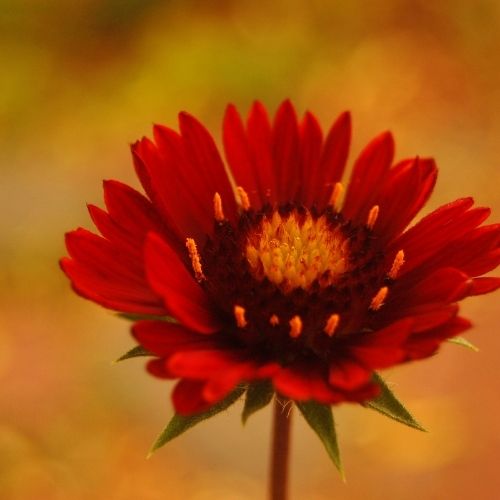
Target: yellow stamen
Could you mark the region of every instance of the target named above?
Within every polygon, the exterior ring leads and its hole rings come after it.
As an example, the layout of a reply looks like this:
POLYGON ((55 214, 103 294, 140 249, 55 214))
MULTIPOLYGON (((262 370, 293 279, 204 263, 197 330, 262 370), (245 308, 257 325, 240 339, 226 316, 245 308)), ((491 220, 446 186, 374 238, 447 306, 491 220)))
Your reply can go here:
POLYGON ((248 234, 246 245, 246 257, 252 274, 257 280, 268 279, 286 293, 299 287, 307 289, 317 280, 322 288, 334 284, 349 267, 349 241, 339 227, 332 227, 325 215, 315 218, 308 211, 304 217, 295 212, 288 215, 282 215, 276 210, 272 215, 266 215, 257 227, 248 234))
POLYGON ((333 188, 329 203, 334 209, 338 210, 338 208, 339 202, 344 190, 343 186, 340 182, 336 182, 333 188))
POLYGON ((366 224, 369 229, 373 229, 379 214, 379 207, 378 205, 374 205, 370 210, 369 214, 368 215, 367 222, 366 224))
POLYGON ((219 193, 215 193, 213 201, 214 207, 214 216, 216 220, 216 221, 220 222, 224 220, 225 219, 222 205, 222 201, 220 196, 219 193))
POLYGON ((370 305, 370 309, 374 310, 375 311, 379 310, 382 306, 388 294, 388 287, 381 287, 374 297, 373 298, 370 305))
POLYGON ((188 250, 191 261, 192 267, 195 274, 196 279, 199 281, 203 280, 205 277, 203 273, 200 258, 195 241, 195 240, 191 238, 186 238, 186 246, 188 250))
POLYGON ((276 326, 280 323, 279 318, 276 314, 274 314, 270 317, 269 322, 272 326, 276 326))
POLYGON ((293 338, 297 338, 302 333, 302 329, 303 325, 300 316, 296 315, 289 322, 290 326, 290 330, 289 335, 293 338))
POLYGON ((328 319, 325 326, 324 331, 329 337, 333 336, 338 326, 340 320, 340 316, 337 314, 332 314, 328 319))
POLYGON ((398 275, 401 268, 405 262, 405 255, 403 250, 399 250, 396 255, 391 268, 388 274, 388 278, 395 279, 398 275))
POLYGON ((242 306, 236 305, 234 307, 234 314, 237 326, 240 328, 244 328, 247 324, 247 322, 245 316, 246 310, 242 306))
POLYGON ((236 187, 240 199, 241 207, 245 210, 249 210, 250 208, 250 203, 248 195, 244 189, 240 186, 236 187))

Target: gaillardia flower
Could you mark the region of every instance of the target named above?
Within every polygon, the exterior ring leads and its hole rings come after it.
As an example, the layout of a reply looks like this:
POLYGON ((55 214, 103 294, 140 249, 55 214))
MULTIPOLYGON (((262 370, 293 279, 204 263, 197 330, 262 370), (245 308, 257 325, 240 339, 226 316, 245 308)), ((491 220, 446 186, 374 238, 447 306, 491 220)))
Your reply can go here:
POLYGON ((135 167, 146 196, 117 180, 104 181, 105 210, 89 205, 90 214, 101 236, 80 228, 66 235, 69 257, 60 261, 76 292, 108 308, 144 319, 134 323, 133 334, 144 350, 155 357, 147 363, 150 372, 159 377, 180 379, 172 394, 177 414, 188 415, 205 411, 231 394, 239 386, 249 387, 264 380, 282 397, 298 402, 312 402, 327 405, 350 401, 363 403, 376 397, 382 388, 376 370, 434 355, 442 342, 470 328, 470 322, 459 316, 457 302, 468 296, 489 293, 500 286, 500 278, 480 277, 500 264, 500 225, 483 225, 491 210, 473 207, 472 198, 460 199, 441 207, 407 228, 431 195, 438 173, 433 159, 416 157, 394 163, 394 140, 388 131, 374 138, 357 157, 344 191, 342 181, 350 145, 351 123, 348 112, 340 115, 324 138, 316 118, 309 112, 300 121, 290 101, 283 102, 271 123, 262 104, 254 104, 245 123, 232 105, 228 107, 222 131, 226 165, 208 131, 191 115, 180 113, 180 133, 160 125, 154 127, 154 141, 144 138, 131 146, 135 167))

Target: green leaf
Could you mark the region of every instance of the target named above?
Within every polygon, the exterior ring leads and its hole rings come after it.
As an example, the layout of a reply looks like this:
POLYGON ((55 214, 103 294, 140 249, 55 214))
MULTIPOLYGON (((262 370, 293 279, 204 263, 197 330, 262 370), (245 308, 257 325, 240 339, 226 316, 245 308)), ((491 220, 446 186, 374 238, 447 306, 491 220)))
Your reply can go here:
POLYGON ((340 455, 332 410, 329 405, 323 405, 313 401, 307 402, 294 402, 297 406, 309 425, 319 437, 323 444, 328 454, 339 471, 343 480, 345 481, 345 476, 340 455))
POLYGON ((137 345, 124 354, 114 361, 114 363, 117 363, 123 361, 127 359, 144 356, 153 356, 154 354, 147 350, 143 347, 141 345, 137 345))
POLYGON ((449 339, 448 338, 448 342, 468 348, 475 352, 479 352, 479 348, 466 339, 462 337, 454 337, 449 339))
POLYGON ((244 408, 242 414, 242 421, 244 425, 251 415, 269 404, 274 394, 274 390, 270 381, 262 381, 251 384, 247 389, 244 408))
POLYGON ((183 416, 175 414, 170 421, 167 426, 158 437, 152 447, 148 455, 148 458, 157 450, 173 439, 182 434, 192 427, 205 420, 212 417, 226 409, 238 400, 245 390, 246 386, 238 386, 235 390, 228 395, 224 400, 216 404, 206 411, 198 414, 187 416, 183 416))
POLYGON ((177 323, 177 320, 175 318, 168 316, 161 316, 144 314, 126 313, 117 313, 118 317, 132 321, 149 320, 164 321, 172 323, 177 323))
POLYGON ((363 404, 363 406, 373 409, 393 419, 410 427, 426 432, 426 431, 414 418, 388 387, 380 375, 374 373, 374 380, 381 388, 381 394, 376 398, 363 404))

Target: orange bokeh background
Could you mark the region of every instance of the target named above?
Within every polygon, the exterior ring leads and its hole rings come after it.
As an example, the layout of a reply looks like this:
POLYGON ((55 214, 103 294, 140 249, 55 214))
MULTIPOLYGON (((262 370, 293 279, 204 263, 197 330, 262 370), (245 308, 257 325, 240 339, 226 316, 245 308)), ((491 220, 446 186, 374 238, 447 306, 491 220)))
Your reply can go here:
MULTIPOLYGON (((208 125, 220 142, 220 122, 227 102, 234 102, 244 112, 256 98, 274 110, 282 99, 290 96, 300 112, 310 108, 326 127, 345 108, 354 114, 354 153, 375 134, 389 127, 396 136, 398 156, 435 156, 441 171, 438 186, 426 211, 455 198, 473 193, 478 204, 492 206, 497 220, 499 211, 500 159, 500 3, 495 0, 462 1, 392 0, 363 1, 283 0, 261 4, 247 0, 196 1, 192 0, 82 0, 74 1, 0 0, 0 141, 1 189, 0 231, 0 498, 4 500, 65 500, 256 499, 265 498, 270 419, 268 408, 241 427, 238 408, 199 426, 146 460, 148 448, 172 413, 169 397, 171 385, 146 376, 141 359, 112 366, 111 361, 133 346, 127 322, 73 294, 56 261, 65 253, 62 233, 79 225, 92 228, 84 202, 102 204, 101 178, 116 178, 136 185, 127 144, 151 131, 152 121, 176 126, 176 112, 187 109, 208 125)), ((500 381, 497 295, 466 300, 463 309, 476 325, 468 337, 482 349, 478 354, 448 344, 432 359, 388 371, 385 375, 429 433, 413 431, 357 406, 343 406, 335 410, 348 481, 343 484, 318 441, 299 416, 295 415, 292 468, 292 499, 373 499, 396 500, 496 498, 500 484, 500 381)))

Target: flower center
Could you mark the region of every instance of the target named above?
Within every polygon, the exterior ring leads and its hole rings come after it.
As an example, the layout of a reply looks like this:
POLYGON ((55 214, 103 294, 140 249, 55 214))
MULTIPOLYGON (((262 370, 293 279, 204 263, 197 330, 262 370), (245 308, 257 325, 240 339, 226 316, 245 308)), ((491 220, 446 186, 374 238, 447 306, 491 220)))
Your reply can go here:
POLYGON ((285 364, 294 359, 307 359, 311 355, 328 357, 331 352, 342 348, 343 341, 347 336, 369 330, 378 313, 390 295, 390 289, 404 263, 403 249, 388 257, 381 251, 373 229, 380 208, 376 205, 370 210, 365 224, 356 224, 346 219, 333 202, 321 210, 292 202, 273 206, 266 204, 256 210, 251 207, 247 194, 240 187, 241 211, 237 221, 231 222, 225 218, 221 197, 216 193, 214 197, 214 232, 206 240, 199 252, 194 240, 187 238, 186 245, 194 275, 226 322, 222 332, 228 342, 237 347, 242 345, 255 350, 256 355, 278 359, 285 364))
POLYGON ((251 273, 259 282, 265 277, 280 288, 285 294, 299 287, 307 291, 316 279, 322 288, 333 284, 341 274, 347 270, 348 252, 348 241, 338 227, 329 222, 324 215, 314 218, 310 212, 299 213, 295 210, 290 213, 281 215, 276 209, 272 214, 264 216, 261 222, 247 236, 245 252, 251 273))

